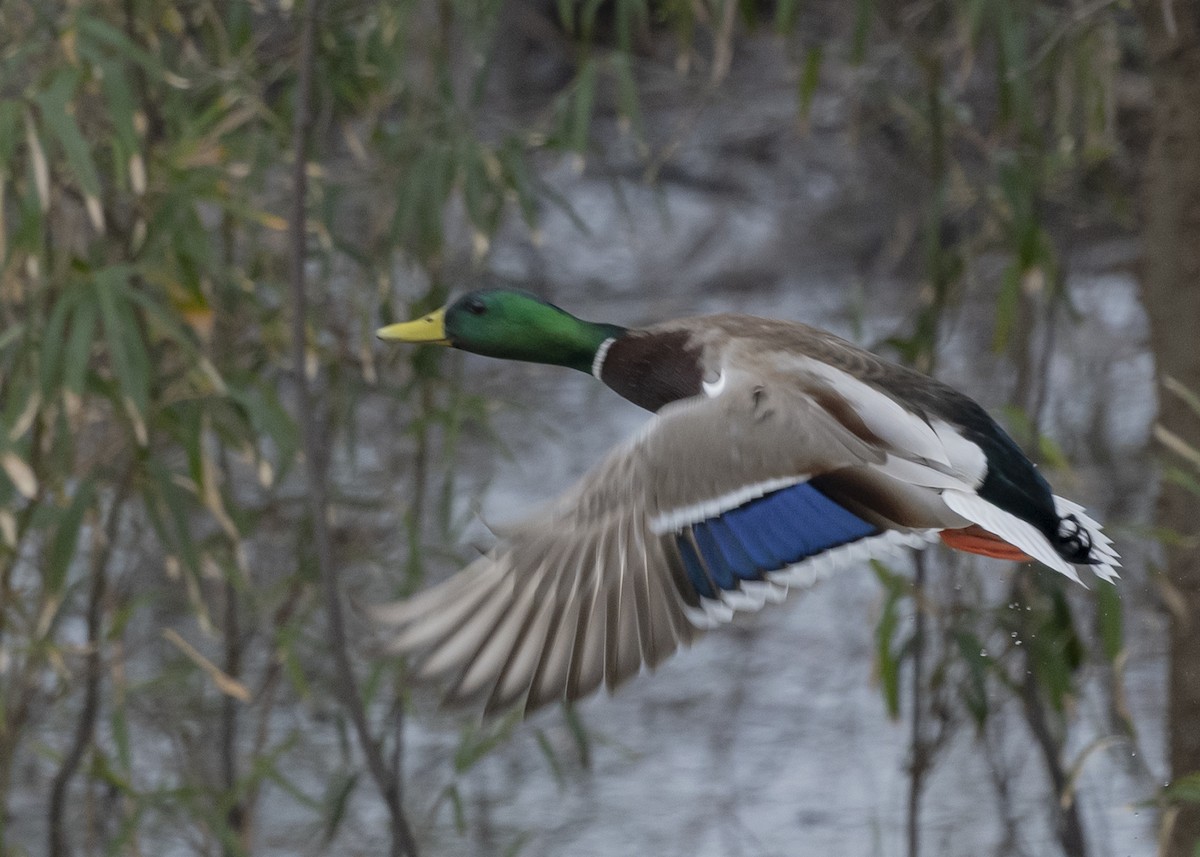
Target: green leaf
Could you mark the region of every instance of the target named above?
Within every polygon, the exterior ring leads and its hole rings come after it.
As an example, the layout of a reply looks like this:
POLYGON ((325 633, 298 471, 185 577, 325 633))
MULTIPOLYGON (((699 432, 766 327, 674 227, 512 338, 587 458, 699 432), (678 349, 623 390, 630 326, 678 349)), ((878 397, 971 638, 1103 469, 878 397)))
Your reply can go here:
POLYGON ((1164 788, 1162 793, 1169 801, 1185 803, 1200 803, 1200 772, 1194 772, 1183 776, 1175 778, 1169 785, 1164 788))
POLYGON ((574 90, 570 120, 570 132, 568 136, 568 144, 572 150, 582 153, 587 149, 590 124, 592 116, 596 85, 596 62, 589 58, 584 61, 579 73, 574 90))
POLYGON ((1075 673, 1083 663, 1083 647, 1075 629, 1073 616, 1061 583, 1051 576, 1052 572, 1046 571, 1037 575, 1037 584, 1042 596, 1033 603, 1034 611, 1029 615, 1029 623, 1018 632, 1028 651, 1028 663, 1055 711, 1062 712, 1073 689, 1075 673))
POLYGON ((144 419, 148 409, 151 371, 150 362, 142 331, 128 296, 129 267, 118 265, 97 271, 94 277, 96 291, 113 373, 124 398, 137 412, 129 414, 135 421, 142 420, 139 435, 144 429, 144 419))
POLYGON ((80 14, 76 20, 75 25, 79 33, 87 38, 112 50, 120 58, 136 65, 155 76, 163 74, 163 66, 156 57, 132 41, 126 33, 116 28, 99 18, 91 15, 80 14))
POLYGON ((997 299, 995 316, 996 322, 992 345, 994 351, 1001 352, 1007 345, 1016 321, 1017 310, 1019 305, 1021 281, 1021 271, 1015 263, 1006 268, 1003 275, 1001 289, 997 299))
POLYGON ((323 804, 325 808, 325 816, 323 824, 322 841, 322 846, 328 846, 336 837, 341 825, 345 818, 350 798, 359 780, 359 776, 357 772, 347 774, 343 773, 334 777, 328 786, 323 804))
POLYGON ((1041 462, 1054 469, 1069 469, 1070 463, 1065 452, 1062 448, 1054 439, 1042 433, 1037 439, 1039 455, 1041 462))
POLYGON ((1095 592, 1097 604, 1097 622, 1103 651, 1107 660, 1111 663, 1115 662, 1123 648, 1123 626, 1122 603, 1115 586, 1106 582, 1100 582, 1095 592))
POLYGON ((23 122, 23 115, 21 105, 14 99, 0 100, 0 176, 10 173, 9 165, 14 155, 16 148, 24 133, 23 122))
POLYGON ((595 23, 598 11, 606 0, 582 0, 579 17, 579 31, 581 40, 586 44, 592 44, 594 37, 595 23))
POLYGON ((62 147, 72 171, 85 194, 98 198, 101 192, 99 175, 86 140, 80 130, 71 111, 71 102, 80 81, 79 71, 71 67, 64 67, 59 70, 48 87, 37 94, 34 99, 40 109, 42 122, 62 147))
POLYGON ((1164 386, 1166 390, 1176 396, 1188 406, 1198 418, 1200 415, 1200 396, 1172 377, 1167 376, 1163 381, 1164 386))
POLYGON ((59 515, 56 528, 47 551, 43 574, 46 587, 50 593, 57 595, 63 591, 67 573, 75 556, 84 515, 94 499, 94 485, 90 479, 83 482, 76 491, 69 505, 59 515))
POLYGON ((516 193, 523 219, 528 227, 534 227, 537 219, 537 196, 534 183, 530 176, 522 146, 516 139, 509 139, 499 150, 497 154, 504 169, 508 183, 516 193))
POLYGON ((460 835, 466 833, 467 827, 465 808, 463 802, 460 792, 455 784, 451 784, 446 787, 443 793, 449 801, 451 805, 455 828, 460 835))
POLYGON ((569 35, 573 35, 576 29, 575 14, 575 0, 556 0, 556 8, 559 20, 565 32, 569 35))
POLYGON ((194 496, 187 492, 175 482, 174 475, 157 456, 147 460, 147 469, 152 479, 145 508, 162 544, 167 548, 168 553, 177 554, 187 572, 199 576, 201 569, 201 560, 191 533, 192 513, 195 507, 194 496))
POLYGON ((495 231, 502 208, 502 199, 496 192, 488 173, 485 156, 478 145, 472 144, 467 146, 463 156, 463 185, 464 199, 470 220, 476 228, 489 235, 495 231))
POLYGON ((22 338, 27 330, 27 324, 19 321, 10 325, 10 327, 0 333, 0 351, 2 351, 22 338))
POLYGON ((874 0, 856 0, 856 12, 852 42, 851 61, 858 65, 864 61, 871 22, 874 10, 874 0))
POLYGON ((1190 472, 1177 467, 1167 467, 1164 471, 1164 477, 1171 482, 1200 497, 1200 480, 1190 472))
POLYGON ((299 444, 299 434, 298 429, 290 413, 280 402, 274 389, 263 385, 242 386, 231 386, 228 391, 231 399, 243 410, 259 440, 269 439, 276 451, 275 474, 277 480, 287 471, 295 459, 299 444))
POLYGON ((114 704, 110 719, 110 729, 116 749, 117 757, 123 773, 127 775, 131 773, 132 763, 129 727, 125 706, 121 704, 114 704))
POLYGON ((512 843, 503 850, 501 857, 517 857, 533 836, 528 831, 524 831, 516 835, 512 843))
POLYGON ((617 87, 617 106, 622 116, 629 121, 630 126, 639 139, 644 137, 644 126, 641 110, 637 84, 630 55, 626 53, 618 53, 613 56, 613 66, 617 87))
POLYGON ((72 316, 71 328, 65 343, 61 348, 63 361, 62 382, 64 388, 79 395, 83 393, 86 376, 90 366, 91 350, 94 339, 97 313, 97 303, 88 296, 82 296, 72 316))
POLYGON ((793 29, 799 14, 800 0, 779 0, 776 5, 773 25, 776 32, 781 35, 786 35, 793 29))
POLYGON ((803 69, 799 81, 799 108, 801 116, 807 118, 809 113, 813 96, 819 83, 823 52, 821 46, 817 45, 809 49, 806 53, 803 69))
POLYGON ((872 560, 871 565, 878 579, 885 589, 885 599, 875 631, 876 651, 876 669, 888 714, 893 719, 898 718, 900 711, 900 675, 904 646, 896 646, 896 634, 900 625, 899 607, 907 592, 907 582, 892 573, 881 563, 872 560))
MULTIPOLYGON (((102 86, 106 97, 107 112, 121 150, 127 158, 138 151, 138 140, 136 129, 135 115, 137 108, 132 88, 123 65, 115 62, 110 62, 102 64, 103 72, 102 86)), ((123 172, 126 165, 122 163, 120 167, 123 172)))
POLYGON ((137 840, 146 805, 139 801, 133 801, 131 810, 126 813, 115 834, 106 842, 105 857, 116 857, 126 854, 137 852, 130 844, 137 840))
POLYGON ((43 335, 40 359, 40 380, 43 396, 49 398, 60 381, 67 321, 78 297, 77 291, 69 288, 59 294, 49 313, 43 335))
POLYGON ((543 730, 537 729, 535 732, 535 738, 542 753, 545 758, 555 780, 561 787, 564 782, 564 778, 563 771, 553 747, 543 730))
POLYGON ((570 702, 564 702, 562 706, 564 718, 577 748, 580 766, 588 770, 591 766, 591 741, 586 726, 574 705, 570 702))
POLYGON ((464 773, 489 754, 497 747, 509 739, 513 729, 520 720, 522 714, 518 711, 513 711, 499 721, 478 726, 468 725, 463 732, 453 758, 454 771, 459 774, 464 773))
POLYGON ((633 52, 633 25, 635 20, 644 21, 648 14, 644 0, 616 0, 615 18, 618 49, 617 56, 629 58, 633 52))
POLYGON ((983 728, 989 713, 989 707, 986 686, 986 675, 991 666, 991 662, 981 641, 970 631, 956 631, 952 635, 958 647, 961 659, 968 669, 966 679, 961 689, 963 701, 978 727, 983 728))

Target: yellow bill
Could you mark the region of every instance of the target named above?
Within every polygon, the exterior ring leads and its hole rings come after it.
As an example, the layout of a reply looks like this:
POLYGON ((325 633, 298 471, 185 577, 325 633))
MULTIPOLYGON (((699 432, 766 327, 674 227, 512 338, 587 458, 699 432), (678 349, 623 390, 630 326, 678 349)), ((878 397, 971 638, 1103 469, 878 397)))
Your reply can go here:
POLYGON ((388 325, 376 331, 377 338, 388 341, 450 345, 450 341, 446 337, 444 321, 445 308, 441 308, 416 320, 388 325))

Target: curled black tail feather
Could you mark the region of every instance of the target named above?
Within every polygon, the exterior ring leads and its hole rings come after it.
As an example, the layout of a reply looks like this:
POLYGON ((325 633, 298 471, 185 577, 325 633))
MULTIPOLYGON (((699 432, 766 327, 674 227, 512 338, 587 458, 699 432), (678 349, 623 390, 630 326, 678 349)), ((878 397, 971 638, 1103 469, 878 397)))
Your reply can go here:
POLYGON ((1095 565, 1102 561, 1093 554, 1093 540, 1091 532, 1084 526, 1080 522, 1074 513, 1061 517, 1054 541, 1055 548, 1062 557, 1072 563, 1095 565))

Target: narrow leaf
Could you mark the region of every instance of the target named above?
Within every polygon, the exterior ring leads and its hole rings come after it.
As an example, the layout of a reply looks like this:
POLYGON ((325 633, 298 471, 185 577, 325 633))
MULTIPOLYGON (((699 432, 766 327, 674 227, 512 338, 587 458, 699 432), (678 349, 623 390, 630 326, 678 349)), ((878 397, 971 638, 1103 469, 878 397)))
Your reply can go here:
POLYGON ((99 175, 86 140, 80 130, 73 115, 71 102, 80 79, 79 71, 68 67, 60 70, 52 80, 50 86, 38 93, 34 99, 40 109, 42 121, 62 147, 72 171, 86 195, 98 198, 101 190, 99 175))
POLYGON ((38 481, 34 472, 27 463, 14 452, 9 451, 0 456, 0 465, 19 493, 28 499, 32 499, 37 495, 38 481))
POLYGON ((590 58, 584 61, 575 87, 570 122, 571 131, 568 140, 570 147, 581 154, 586 150, 596 88, 596 63, 590 58))
POLYGON ((178 648, 184 655, 209 676, 219 691, 242 702, 249 702, 251 698, 251 693, 245 685, 222 670, 185 640, 173 629, 167 628, 162 631, 162 636, 178 648))
POLYGON ((48 163, 35 122, 32 112, 27 111, 25 115, 26 137, 26 144, 29 151, 31 168, 34 176, 34 184, 38 197, 41 211, 45 213, 49 210, 50 200, 50 184, 48 163))
POLYGON ((807 51, 802 72, 799 81, 799 108, 801 116, 807 118, 809 114, 813 97, 819 83, 823 52, 820 45, 811 48, 807 51))
POLYGON ((76 492, 70 504, 58 520, 56 529, 47 551, 44 571, 46 587, 50 593, 57 595, 62 591, 67 573, 74 558, 85 512, 92 502, 94 494, 94 484, 89 480, 83 483, 76 492))
POLYGON ((1111 663, 1115 662, 1123 649, 1123 626, 1122 603, 1115 586, 1101 583, 1096 589, 1098 630, 1106 659, 1111 663))

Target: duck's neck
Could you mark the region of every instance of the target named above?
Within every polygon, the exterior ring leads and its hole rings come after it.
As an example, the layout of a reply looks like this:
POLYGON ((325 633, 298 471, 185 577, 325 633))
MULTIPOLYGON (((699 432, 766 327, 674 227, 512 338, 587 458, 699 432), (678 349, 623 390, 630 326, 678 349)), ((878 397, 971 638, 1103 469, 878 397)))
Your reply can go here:
POLYGON ((563 366, 600 377, 600 369, 612 344, 627 333, 626 328, 616 325, 584 321, 571 317, 573 324, 559 335, 538 357, 538 361, 563 366))

